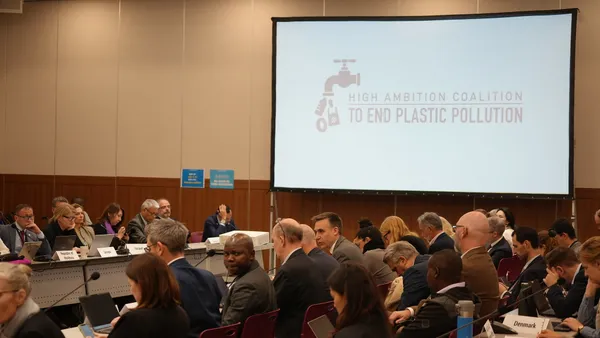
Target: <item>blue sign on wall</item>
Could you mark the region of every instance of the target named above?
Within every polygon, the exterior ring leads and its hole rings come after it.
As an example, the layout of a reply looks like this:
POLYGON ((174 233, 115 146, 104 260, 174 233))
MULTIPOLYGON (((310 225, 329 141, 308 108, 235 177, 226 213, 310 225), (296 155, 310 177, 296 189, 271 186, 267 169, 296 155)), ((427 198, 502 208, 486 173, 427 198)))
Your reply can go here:
POLYGON ((204 169, 183 169, 181 179, 181 187, 186 188, 204 188, 204 169))
POLYGON ((234 189, 234 170, 220 170, 210 169, 210 188, 217 189, 234 189))

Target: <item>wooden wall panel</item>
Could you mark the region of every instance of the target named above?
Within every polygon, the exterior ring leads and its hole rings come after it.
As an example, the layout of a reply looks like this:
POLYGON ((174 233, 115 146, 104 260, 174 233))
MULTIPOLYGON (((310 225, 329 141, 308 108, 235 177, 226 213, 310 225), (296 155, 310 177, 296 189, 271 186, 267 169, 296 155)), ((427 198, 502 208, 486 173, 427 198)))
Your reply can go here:
POLYGON ((129 221, 140 211, 140 207, 145 199, 157 199, 163 197, 169 200, 172 207, 172 214, 175 219, 181 219, 181 212, 179 190, 180 183, 179 179, 163 178, 144 178, 122 177, 116 177, 116 200, 125 211, 125 221, 129 221))
POLYGON ((9 212, 8 208, 5 206, 4 199, 5 194, 4 189, 4 184, 5 176, 4 174, 0 174, 0 212, 2 212, 4 214, 8 214, 9 212))
POLYGON ((63 196, 70 200, 76 197, 84 198, 85 202, 84 208, 93 222, 100 217, 106 205, 116 200, 116 177, 91 177, 69 176, 56 176, 55 185, 55 196, 63 196))
POLYGON ((290 193, 280 192, 275 194, 276 198, 276 207, 275 218, 292 218, 301 223, 310 224, 311 217, 321 212, 322 210, 322 195, 314 193, 290 193))
POLYGON ((587 239, 591 237, 600 235, 600 227, 595 224, 594 219, 594 214, 600 207, 600 189, 591 189, 581 188, 576 190, 576 205, 577 219, 578 237, 583 240, 587 239))
POLYGON ((51 201, 53 197, 54 185, 54 177, 47 175, 17 175, 7 174, 5 177, 5 196, 4 209, 9 212, 13 211, 16 205, 24 203, 31 205, 36 216, 35 222, 42 228, 47 224, 43 217, 51 218, 51 201))
POLYGON ((270 231, 270 194, 269 192, 270 182, 262 180, 249 181, 248 195, 249 193, 248 206, 248 229, 260 231, 270 231))

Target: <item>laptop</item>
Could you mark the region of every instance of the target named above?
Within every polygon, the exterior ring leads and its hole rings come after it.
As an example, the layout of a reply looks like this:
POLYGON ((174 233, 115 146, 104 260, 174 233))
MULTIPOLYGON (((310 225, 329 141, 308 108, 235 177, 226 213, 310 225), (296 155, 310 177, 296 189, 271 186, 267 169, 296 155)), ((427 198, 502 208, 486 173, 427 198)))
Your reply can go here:
POLYGON ((41 241, 37 241, 33 242, 25 242, 18 256, 22 256, 29 260, 34 260, 34 258, 38 251, 42 243, 41 241))
POLYGON ((103 293, 87 296, 83 296, 79 298, 81 305, 93 331, 106 334, 110 333, 112 330, 111 322, 114 318, 119 317, 119 313, 113 300, 109 293, 103 293))
POLYGON ((308 322, 308 324, 314 334, 316 338, 326 338, 330 337, 330 335, 335 329, 331 322, 326 314, 321 316, 308 322))
POLYGON ((53 248, 53 252, 60 251, 71 251, 73 250, 76 239, 76 235, 72 235, 70 236, 58 236, 55 238, 55 242, 53 248))
POLYGON ((115 236, 111 234, 107 234, 109 235, 96 235, 91 245, 91 248, 89 253, 88 256, 100 256, 98 249, 101 248, 106 248, 111 247, 111 243, 113 239, 115 236))

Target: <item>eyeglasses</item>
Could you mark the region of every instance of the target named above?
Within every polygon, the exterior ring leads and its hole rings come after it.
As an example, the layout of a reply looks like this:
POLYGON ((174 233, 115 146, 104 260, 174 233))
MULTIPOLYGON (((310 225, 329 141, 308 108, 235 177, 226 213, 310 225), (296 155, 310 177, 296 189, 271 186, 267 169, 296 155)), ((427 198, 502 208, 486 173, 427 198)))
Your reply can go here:
POLYGON ((27 215, 23 216, 19 215, 16 215, 17 217, 28 220, 32 220, 34 219, 34 215, 27 215))
POLYGON ((455 233, 457 229, 458 228, 465 228, 465 226, 461 225, 453 225, 452 228, 455 233))
POLYGON ((63 216, 64 218, 70 221, 73 221, 75 218, 75 216, 63 216))
POLYGON ((157 245, 155 244, 151 244, 153 245, 146 246, 144 249, 144 250, 146 253, 150 253, 151 252, 151 248, 157 245))
POLYGON ((12 290, 0 291, 0 296, 1 298, 4 294, 9 293, 13 293, 19 291, 18 289, 16 290, 12 290))

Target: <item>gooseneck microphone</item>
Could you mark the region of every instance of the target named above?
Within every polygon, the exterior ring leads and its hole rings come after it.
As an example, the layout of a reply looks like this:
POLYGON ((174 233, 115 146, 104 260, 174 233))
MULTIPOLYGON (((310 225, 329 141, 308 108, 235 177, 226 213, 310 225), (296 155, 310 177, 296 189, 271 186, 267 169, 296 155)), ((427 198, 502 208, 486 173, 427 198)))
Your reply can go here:
POLYGON ((196 267, 202 263, 207 259, 216 255, 217 254, 216 250, 212 249, 206 252, 205 257, 202 258, 198 263, 193 266, 196 267))
POLYGON ((49 307, 44 310, 45 313, 54 307, 63 300, 85 285, 89 282, 93 280, 97 280, 101 277, 99 272, 92 272, 92 273, 88 279, 83 283, 71 291, 66 294, 57 301, 55 302, 49 307))

